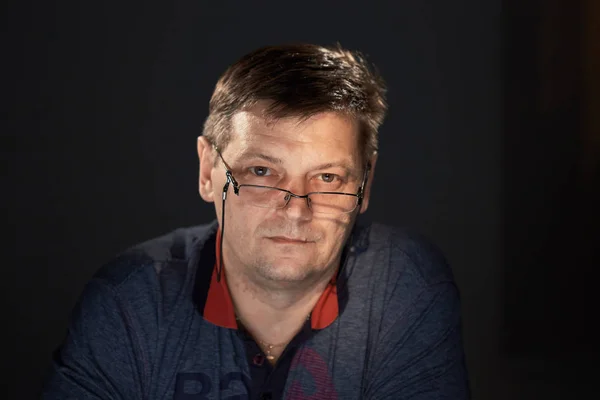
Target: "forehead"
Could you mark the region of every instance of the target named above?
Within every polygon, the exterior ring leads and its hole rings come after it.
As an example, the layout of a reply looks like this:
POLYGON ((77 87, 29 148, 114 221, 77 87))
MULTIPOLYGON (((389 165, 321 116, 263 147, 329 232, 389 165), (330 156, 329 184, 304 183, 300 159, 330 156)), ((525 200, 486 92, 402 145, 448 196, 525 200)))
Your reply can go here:
POLYGON ((248 150, 260 150, 270 153, 276 152, 280 156, 304 159, 324 159, 343 158, 354 163, 360 163, 359 138, 359 124, 354 118, 340 113, 330 112, 319 113, 306 119, 298 117, 287 117, 275 119, 265 117, 261 107, 256 107, 233 114, 231 122, 231 139, 227 147, 231 153, 242 153, 248 150))

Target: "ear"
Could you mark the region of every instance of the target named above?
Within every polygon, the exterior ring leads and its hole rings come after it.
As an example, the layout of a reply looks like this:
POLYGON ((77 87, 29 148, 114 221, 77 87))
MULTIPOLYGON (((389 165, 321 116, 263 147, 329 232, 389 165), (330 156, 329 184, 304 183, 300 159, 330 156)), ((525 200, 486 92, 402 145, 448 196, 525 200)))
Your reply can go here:
POLYGON ((369 203, 371 191, 372 183, 373 183, 375 168, 378 154, 376 151, 371 158, 370 162, 371 166, 368 176, 367 181, 366 187, 365 187, 363 199, 360 211, 361 214, 367 211, 369 203))
POLYGON ((212 174, 214 163, 214 152, 212 146, 205 137, 199 136, 197 140, 197 150, 199 161, 199 193, 203 200, 207 202, 214 202, 214 185, 212 179, 212 174))

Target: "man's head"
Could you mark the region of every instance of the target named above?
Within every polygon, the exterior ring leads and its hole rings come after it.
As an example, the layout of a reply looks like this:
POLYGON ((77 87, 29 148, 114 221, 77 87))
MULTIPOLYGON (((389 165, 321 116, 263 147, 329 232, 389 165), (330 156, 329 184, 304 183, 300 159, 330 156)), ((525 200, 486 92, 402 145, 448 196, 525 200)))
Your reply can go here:
MULTIPOLYGON (((279 187, 300 195, 316 191, 358 193, 368 164, 371 168, 368 182, 372 182, 377 152, 377 134, 386 112, 384 83, 359 55, 340 48, 328 48, 312 45, 289 45, 263 48, 246 55, 228 69, 219 80, 210 103, 209 115, 205 123, 203 135, 198 141, 198 152, 200 159, 200 194, 204 200, 215 203, 217 215, 221 215, 221 193, 226 180, 226 169, 230 167, 234 178, 240 185, 249 184, 279 187), (216 151, 215 147, 219 149, 227 168, 216 151)), ((223 249, 226 265, 239 266, 248 277, 279 285, 315 279, 337 265, 343 244, 347 237, 357 213, 367 211, 371 184, 366 184, 362 206, 352 211, 329 214, 314 213, 306 199, 292 197, 284 208, 257 208, 241 190, 237 197, 230 188, 226 204, 226 228, 223 249), (301 239, 302 243, 284 239, 301 239)))

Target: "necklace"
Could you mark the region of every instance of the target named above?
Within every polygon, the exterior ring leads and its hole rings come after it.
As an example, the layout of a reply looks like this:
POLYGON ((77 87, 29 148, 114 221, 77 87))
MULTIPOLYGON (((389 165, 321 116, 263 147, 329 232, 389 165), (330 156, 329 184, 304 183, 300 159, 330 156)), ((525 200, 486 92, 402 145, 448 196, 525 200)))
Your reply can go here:
MULTIPOLYGON (((264 347, 265 356, 269 361, 273 361, 276 357, 273 355, 271 353, 274 349, 288 344, 288 342, 285 342, 277 344, 271 344, 263 341, 259 339, 256 340, 264 347)), ((237 314, 235 318, 239 325, 245 330, 246 330, 245 326, 237 314)), ((311 317, 311 313, 310 312, 306 318, 307 321, 309 321, 311 317)))
POLYGON ((270 361, 274 360, 276 357, 273 355, 271 353, 273 349, 279 347, 284 346, 288 343, 286 342, 278 344, 270 344, 260 340, 258 341, 265 347, 264 352, 265 350, 265 357, 270 361))

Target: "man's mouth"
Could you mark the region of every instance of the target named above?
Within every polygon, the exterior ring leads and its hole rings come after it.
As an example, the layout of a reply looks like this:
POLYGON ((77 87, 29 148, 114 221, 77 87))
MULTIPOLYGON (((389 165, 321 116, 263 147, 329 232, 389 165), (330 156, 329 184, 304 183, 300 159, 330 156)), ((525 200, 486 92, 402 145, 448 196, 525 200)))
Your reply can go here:
POLYGON ((283 244, 307 244, 312 242, 304 238, 299 238, 283 236, 274 236, 272 237, 268 237, 268 239, 276 243, 283 244))

